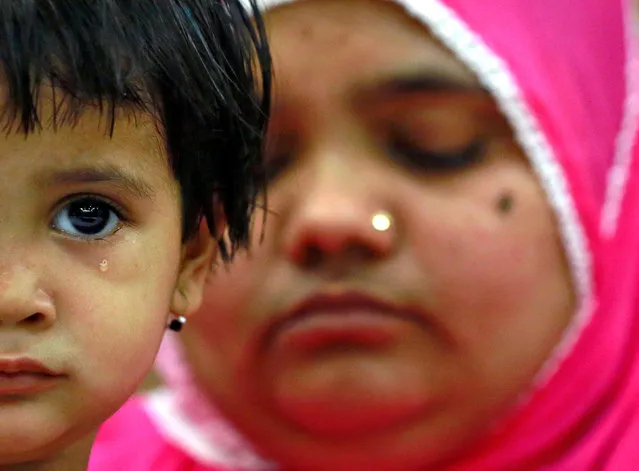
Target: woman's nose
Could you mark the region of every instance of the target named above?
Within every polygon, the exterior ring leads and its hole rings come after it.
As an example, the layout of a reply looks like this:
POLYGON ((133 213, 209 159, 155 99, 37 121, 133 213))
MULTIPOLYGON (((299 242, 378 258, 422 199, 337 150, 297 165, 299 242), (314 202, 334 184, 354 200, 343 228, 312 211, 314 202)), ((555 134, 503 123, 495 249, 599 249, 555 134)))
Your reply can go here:
POLYGON ((292 210, 286 212, 288 219, 284 228, 285 252, 291 260, 300 265, 315 265, 324 261, 348 260, 352 262, 354 258, 360 261, 382 258, 392 251, 397 234, 383 190, 374 181, 357 180, 357 169, 345 169, 343 165, 308 173, 299 186, 300 195, 285 204, 292 205, 292 210))

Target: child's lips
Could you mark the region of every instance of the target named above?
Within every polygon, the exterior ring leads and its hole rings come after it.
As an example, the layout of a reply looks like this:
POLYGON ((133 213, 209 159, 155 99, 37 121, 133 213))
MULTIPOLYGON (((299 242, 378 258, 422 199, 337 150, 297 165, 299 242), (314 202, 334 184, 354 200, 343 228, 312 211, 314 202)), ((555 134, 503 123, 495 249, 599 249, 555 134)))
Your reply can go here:
POLYGON ((56 386, 59 381, 64 375, 48 367, 43 363, 37 360, 26 357, 0 357, 0 398, 34 394, 48 390, 56 386))
POLYGON ((56 386, 61 377, 38 373, 4 373, 0 372, 0 401, 3 397, 12 396, 19 396, 39 393, 51 389, 56 386))

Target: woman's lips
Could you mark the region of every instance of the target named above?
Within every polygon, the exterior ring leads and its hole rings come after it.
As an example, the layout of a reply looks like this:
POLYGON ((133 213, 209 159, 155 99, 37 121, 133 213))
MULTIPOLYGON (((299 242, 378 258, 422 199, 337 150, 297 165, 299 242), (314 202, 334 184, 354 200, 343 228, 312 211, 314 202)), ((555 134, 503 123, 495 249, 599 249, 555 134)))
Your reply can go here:
POLYGON ((298 318, 286 325, 280 332, 277 338, 277 343, 292 348, 313 350, 334 347, 380 347, 386 345, 396 339, 407 322, 405 319, 383 312, 361 308, 349 308, 326 311, 319 310, 298 318))
POLYGON ((298 350, 307 350, 353 348, 373 348, 386 346, 399 338, 406 329, 418 327, 425 322, 422 317, 410 311, 390 305, 375 298, 357 293, 336 295, 320 295, 309 298, 273 324, 267 337, 269 345, 298 350))
POLYGON ((411 422, 418 416, 429 413, 439 399, 430 389, 429 371, 417 359, 423 359, 423 351, 414 346, 430 344, 424 337, 433 335, 433 328, 426 313, 360 293, 312 296, 286 313, 271 324, 260 360, 261 378, 268 404, 272 404, 274 412, 309 433, 335 438, 348 439, 373 435, 411 422))

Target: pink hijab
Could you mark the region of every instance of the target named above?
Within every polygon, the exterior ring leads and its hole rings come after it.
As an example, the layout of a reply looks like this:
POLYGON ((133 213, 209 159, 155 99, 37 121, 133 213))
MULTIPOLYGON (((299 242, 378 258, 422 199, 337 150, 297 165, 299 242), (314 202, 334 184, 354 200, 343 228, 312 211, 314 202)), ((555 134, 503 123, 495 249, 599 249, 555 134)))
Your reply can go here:
MULTIPOLYGON (((626 14, 632 7, 617 0, 516 0, 487 1, 467 0, 395 0, 463 61, 493 95, 510 122, 554 209, 572 273, 578 307, 574 319, 528 392, 522 396, 521 407, 453 470, 457 471, 520 470, 639 470, 639 237, 639 150, 637 142, 639 123, 639 63, 636 16, 626 14)), ((261 460, 195 387, 175 337, 168 336, 156 362, 169 387, 143 400, 152 422, 170 444, 201 464, 193 469, 229 468, 244 471, 277 467, 261 460)), ((267 9, 293 0, 265 0, 267 9)))

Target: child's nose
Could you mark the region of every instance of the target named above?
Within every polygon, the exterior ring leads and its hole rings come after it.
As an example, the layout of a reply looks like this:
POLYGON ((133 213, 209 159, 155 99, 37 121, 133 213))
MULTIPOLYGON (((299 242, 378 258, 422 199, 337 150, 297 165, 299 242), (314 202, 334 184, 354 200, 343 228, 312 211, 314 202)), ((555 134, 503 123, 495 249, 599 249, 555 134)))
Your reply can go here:
POLYGON ((31 329, 46 329, 55 322, 56 316, 55 306, 51 297, 41 289, 38 288, 38 276, 33 269, 19 265, 0 272, 0 329, 15 326, 27 327, 31 329))

